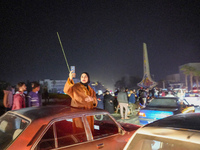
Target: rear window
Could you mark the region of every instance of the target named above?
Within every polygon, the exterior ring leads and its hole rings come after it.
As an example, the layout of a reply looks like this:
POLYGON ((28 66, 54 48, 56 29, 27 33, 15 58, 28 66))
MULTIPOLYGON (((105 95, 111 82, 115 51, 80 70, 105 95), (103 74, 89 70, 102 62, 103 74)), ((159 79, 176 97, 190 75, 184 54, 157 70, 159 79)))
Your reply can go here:
POLYGON ((175 99, 153 99, 148 105, 148 106, 159 107, 177 107, 178 105, 177 104, 177 100, 175 99))
POLYGON ((128 150, 199 150, 200 144, 196 144, 179 140, 170 139, 166 138, 164 138, 153 136, 145 135, 141 134, 137 134, 133 139, 127 149, 128 150))
POLYGON ((30 122, 20 117, 10 113, 8 113, 0 117, 0 145, 1 149, 3 149, 5 148, 20 135, 29 124, 30 122))

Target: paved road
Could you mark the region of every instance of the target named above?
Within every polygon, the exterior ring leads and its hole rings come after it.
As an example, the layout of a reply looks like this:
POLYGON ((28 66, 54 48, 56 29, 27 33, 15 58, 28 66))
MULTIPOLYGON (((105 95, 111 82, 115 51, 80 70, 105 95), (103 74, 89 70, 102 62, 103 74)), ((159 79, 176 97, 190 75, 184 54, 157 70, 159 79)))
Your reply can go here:
POLYGON ((131 118, 129 119, 123 119, 122 121, 121 116, 118 112, 118 114, 111 114, 115 119, 116 120, 119 122, 128 123, 139 125, 141 125, 139 122, 138 116, 136 115, 132 115, 128 116, 131 118))

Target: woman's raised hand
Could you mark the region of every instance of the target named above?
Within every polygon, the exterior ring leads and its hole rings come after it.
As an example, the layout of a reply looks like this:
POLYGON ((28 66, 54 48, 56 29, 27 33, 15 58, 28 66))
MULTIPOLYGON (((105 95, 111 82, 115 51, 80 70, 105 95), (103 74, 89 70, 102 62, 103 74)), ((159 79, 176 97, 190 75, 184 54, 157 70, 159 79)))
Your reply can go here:
POLYGON ((75 73, 72 72, 74 71, 70 71, 69 76, 70 81, 71 80, 75 77, 75 73))

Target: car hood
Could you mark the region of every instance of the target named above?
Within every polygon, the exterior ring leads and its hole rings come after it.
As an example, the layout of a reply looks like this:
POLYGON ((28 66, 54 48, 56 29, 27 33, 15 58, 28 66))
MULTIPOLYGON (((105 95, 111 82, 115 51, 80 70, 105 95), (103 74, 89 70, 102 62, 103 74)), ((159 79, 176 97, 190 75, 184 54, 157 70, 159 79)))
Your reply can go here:
POLYGON ((168 116, 170 116, 174 114, 176 114, 176 113, 178 110, 178 108, 144 108, 146 109, 141 109, 139 113, 139 118, 151 119, 155 120, 164 118, 168 116))

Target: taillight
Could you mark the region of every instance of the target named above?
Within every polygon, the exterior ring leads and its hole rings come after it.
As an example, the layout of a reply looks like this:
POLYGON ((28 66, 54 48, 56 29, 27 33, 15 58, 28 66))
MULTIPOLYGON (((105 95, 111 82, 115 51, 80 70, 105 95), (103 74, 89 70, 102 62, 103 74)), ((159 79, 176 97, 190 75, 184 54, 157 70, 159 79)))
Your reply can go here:
POLYGON ((139 116, 146 117, 146 114, 141 112, 139 112, 139 116))

